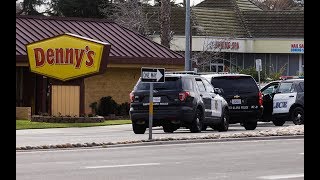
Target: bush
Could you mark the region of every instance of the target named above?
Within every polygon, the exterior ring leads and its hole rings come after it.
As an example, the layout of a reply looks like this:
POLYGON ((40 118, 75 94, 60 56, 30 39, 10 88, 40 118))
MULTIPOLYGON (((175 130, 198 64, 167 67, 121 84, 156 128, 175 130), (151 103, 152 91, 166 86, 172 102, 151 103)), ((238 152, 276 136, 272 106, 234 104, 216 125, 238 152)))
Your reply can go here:
POLYGON ((116 114, 116 112, 118 104, 113 100, 111 96, 106 96, 108 97, 102 97, 100 100, 99 106, 98 109, 98 114, 102 116, 106 116, 110 114, 116 114))
POLYGON ((120 116, 124 116, 129 115, 130 104, 126 102, 124 103, 123 103, 117 106, 117 111, 116 115, 120 116))
MULTIPOLYGON (((258 72, 257 72, 255 67, 250 67, 246 69, 241 69, 239 72, 239 73, 244 74, 251 75, 258 83, 259 79, 258 76, 258 72)), ((265 81, 266 77, 265 79, 265 74, 263 72, 265 71, 261 71, 260 74, 260 81, 265 81)))

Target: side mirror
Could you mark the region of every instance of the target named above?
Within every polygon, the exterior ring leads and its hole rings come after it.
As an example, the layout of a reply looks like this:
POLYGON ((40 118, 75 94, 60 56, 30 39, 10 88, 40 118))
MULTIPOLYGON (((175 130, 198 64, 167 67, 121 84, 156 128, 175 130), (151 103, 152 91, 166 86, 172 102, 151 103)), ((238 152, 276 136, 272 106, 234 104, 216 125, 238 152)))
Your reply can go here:
POLYGON ((223 89, 219 88, 214 88, 214 93, 217 94, 222 94, 223 93, 223 89))

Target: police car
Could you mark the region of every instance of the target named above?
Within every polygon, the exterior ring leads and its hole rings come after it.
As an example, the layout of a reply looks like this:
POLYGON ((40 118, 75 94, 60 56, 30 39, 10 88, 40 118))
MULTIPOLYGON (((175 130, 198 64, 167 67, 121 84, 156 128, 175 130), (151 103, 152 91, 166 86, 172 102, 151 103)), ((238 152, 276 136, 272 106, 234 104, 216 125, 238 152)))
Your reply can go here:
MULTIPOLYGON (((165 74, 165 83, 155 83, 153 89, 154 102, 153 113, 153 127, 158 126, 162 126, 164 132, 171 133, 181 127, 186 127, 192 132, 196 133, 206 129, 209 126, 219 131, 227 131, 229 126, 229 112, 228 105, 224 98, 220 96, 221 90, 212 86, 206 79, 192 72, 169 72, 165 74)), ((135 134, 144 134, 149 122, 149 83, 144 83, 139 79, 130 95, 131 102, 129 111, 133 130, 135 134)))
POLYGON ((268 121, 272 120, 276 126, 281 126, 287 121, 291 121, 297 125, 304 124, 304 79, 286 79, 288 80, 278 81, 272 82, 260 90, 264 95, 264 99, 263 103, 264 107, 263 117, 263 121, 268 121), (269 90, 272 89, 272 91, 269 90))

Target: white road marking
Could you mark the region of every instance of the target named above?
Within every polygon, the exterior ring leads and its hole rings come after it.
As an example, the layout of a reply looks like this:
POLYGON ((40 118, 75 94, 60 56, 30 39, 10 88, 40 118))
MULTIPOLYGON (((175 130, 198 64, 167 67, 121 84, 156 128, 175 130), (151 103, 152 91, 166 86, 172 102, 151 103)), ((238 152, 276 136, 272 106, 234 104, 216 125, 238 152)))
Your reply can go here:
POLYGON ((149 166, 160 165, 160 163, 147 163, 143 164, 131 164, 117 165, 101 166, 88 166, 84 168, 89 169, 94 169, 105 168, 109 168, 124 167, 128 167, 143 166, 149 166))
POLYGON ((304 174, 302 173, 298 174, 289 174, 279 175, 263 176, 257 177, 260 179, 267 179, 271 180, 284 179, 295 178, 304 177, 304 174))
POLYGON ((300 155, 304 155, 304 153, 299 153, 300 155))

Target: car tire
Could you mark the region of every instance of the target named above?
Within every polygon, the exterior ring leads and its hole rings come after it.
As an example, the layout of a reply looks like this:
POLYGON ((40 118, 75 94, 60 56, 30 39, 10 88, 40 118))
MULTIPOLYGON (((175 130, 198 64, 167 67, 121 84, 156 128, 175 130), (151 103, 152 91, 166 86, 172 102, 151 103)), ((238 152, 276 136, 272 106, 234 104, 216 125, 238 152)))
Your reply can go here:
POLYGON ((191 124, 190 131, 193 133, 197 133, 201 132, 202 128, 202 125, 203 117, 200 109, 197 109, 196 112, 195 116, 191 124))
POLYGON ((276 119, 272 120, 272 121, 275 126, 283 126, 283 123, 284 125, 286 121, 283 119, 276 119))
POLYGON ((220 132, 227 131, 229 127, 229 115, 227 110, 223 110, 223 112, 221 118, 221 123, 217 126, 217 130, 220 132))
POLYGON ((146 130, 146 126, 144 125, 137 124, 133 123, 132 125, 133 131, 135 134, 144 134, 146 130))
POLYGON ((290 116, 292 121, 295 125, 299 125, 304 124, 304 109, 300 107, 296 107, 292 112, 290 116))
POLYGON ((202 125, 202 126, 201 130, 204 131, 208 130, 207 129, 207 125, 202 125))
POLYGON ((243 126, 244 126, 246 130, 252 130, 256 129, 257 125, 257 121, 245 121, 244 123, 243 121, 243 126))

